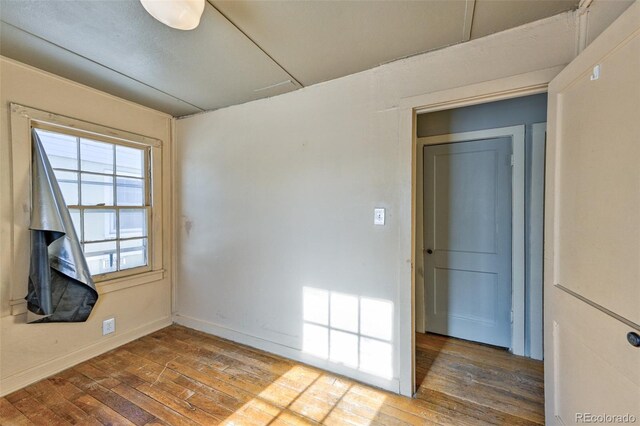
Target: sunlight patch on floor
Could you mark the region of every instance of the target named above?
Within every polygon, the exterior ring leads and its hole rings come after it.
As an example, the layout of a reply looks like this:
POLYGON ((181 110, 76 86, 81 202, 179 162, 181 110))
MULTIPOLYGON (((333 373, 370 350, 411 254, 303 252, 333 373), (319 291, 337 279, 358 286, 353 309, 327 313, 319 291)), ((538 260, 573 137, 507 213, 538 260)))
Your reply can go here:
POLYGON ((378 410, 384 402, 386 396, 381 392, 367 398, 367 406, 365 410, 359 405, 354 403, 360 396, 349 392, 353 385, 342 380, 304 366, 295 366, 276 380, 256 396, 238 409, 221 424, 228 425, 245 425, 249 419, 254 423, 269 425, 281 422, 287 423, 300 424, 312 421, 320 423, 341 424, 346 417, 352 416, 353 423, 368 425, 376 418, 378 410), (291 388, 294 383, 301 389, 297 391, 291 388))

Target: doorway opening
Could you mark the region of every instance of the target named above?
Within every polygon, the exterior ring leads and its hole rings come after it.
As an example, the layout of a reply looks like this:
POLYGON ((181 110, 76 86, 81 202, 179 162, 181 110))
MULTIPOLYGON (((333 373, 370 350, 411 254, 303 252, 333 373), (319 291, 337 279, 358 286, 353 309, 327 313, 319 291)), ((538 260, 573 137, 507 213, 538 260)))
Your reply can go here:
MULTIPOLYGON (((543 349, 542 312, 542 254, 544 179, 544 159, 547 101, 545 93, 481 104, 420 114, 416 118, 416 260, 415 279, 416 383, 419 392, 438 390, 438 386, 445 387, 452 397, 470 397, 469 387, 447 387, 438 379, 446 369, 463 367, 467 378, 480 385, 489 373, 473 366, 490 352, 494 358, 510 357, 531 367, 530 377, 539 378, 540 386, 529 396, 535 403, 531 410, 543 412, 542 375, 536 376, 538 362, 521 358, 542 359, 543 349)), ((502 375, 505 383, 518 384, 524 379, 514 370, 493 372, 502 375)))

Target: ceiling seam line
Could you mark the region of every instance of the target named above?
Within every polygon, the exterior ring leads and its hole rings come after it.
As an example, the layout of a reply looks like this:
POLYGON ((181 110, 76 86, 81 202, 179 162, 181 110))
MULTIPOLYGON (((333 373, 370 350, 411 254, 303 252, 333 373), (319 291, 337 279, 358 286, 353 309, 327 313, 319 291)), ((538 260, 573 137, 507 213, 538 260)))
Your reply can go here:
POLYGON ((170 97, 173 99, 188 105, 199 110, 199 111, 204 112, 207 110, 182 99, 169 93, 164 91, 144 82, 123 73, 78 53, 57 44, 51 41, 30 32, 24 29, 0 19, 0 21, 4 24, 12 27, 20 31, 61 49, 78 57, 86 60, 103 68, 111 71, 119 75, 153 90, 170 97))
POLYGON ((465 6, 465 18, 464 16, 465 21, 463 27, 463 39, 465 42, 471 40, 472 36, 473 20, 475 13, 476 0, 467 0, 465 6))
POLYGON ((237 25, 225 14, 221 11, 213 4, 211 0, 206 0, 208 4, 216 10, 222 16, 235 28, 242 34, 262 52, 274 63, 283 71, 297 84, 302 88, 306 87, 296 78, 282 65, 276 60, 263 48, 251 37, 237 25))

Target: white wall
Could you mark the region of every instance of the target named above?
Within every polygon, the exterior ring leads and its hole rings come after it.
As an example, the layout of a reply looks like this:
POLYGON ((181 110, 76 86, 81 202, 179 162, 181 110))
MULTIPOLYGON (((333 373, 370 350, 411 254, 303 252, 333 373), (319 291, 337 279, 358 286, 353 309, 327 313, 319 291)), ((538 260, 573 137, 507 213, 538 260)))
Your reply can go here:
POLYGON ((408 188, 402 188, 412 165, 399 138, 399 115, 397 106, 403 98, 568 64, 575 51, 575 26, 572 12, 484 38, 400 61, 284 95, 185 118, 177 122, 177 194, 179 205, 177 303, 177 322, 322 366, 395 391, 399 390, 399 358, 406 359, 399 344, 399 293, 410 266, 411 247, 401 247, 402 235, 411 218, 400 214, 408 188), (383 378, 307 355, 302 350, 304 341, 303 296, 305 286, 389 302, 394 308, 392 318, 392 377, 383 378), (373 225, 373 207, 387 208, 387 224, 382 227, 373 225))
MULTIPOLYGON (((169 248, 170 228, 171 116, 120 99, 5 58, 0 57, 0 314, 0 395, 8 393, 171 323, 171 281, 167 272, 163 278, 143 285, 129 286, 134 280, 123 280, 117 285, 98 284, 100 298, 87 322, 68 324, 27 324, 23 306, 10 304, 11 298, 17 302, 25 296, 28 278, 28 253, 15 252, 15 257, 21 261, 12 262, 13 242, 13 229, 27 229, 29 216, 29 206, 25 205, 18 209, 21 215, 14 215, 12 179, 12 168, 24 177, 29 174, 30 163, 16 164, 12 161, 9 103, 14 103, 97 124, 163 140, 163 180, 165 212, 153 212, 163 216, 165 246, 169 248), (116 333, 105 337, 101 335, 102 319, 116 317, 116 333)), ((163 262, 164 268, 170 271, 170 250, 165 250, 163 262)), ((30 145, 18 147, 22 154, 16 158, 29 158, 30 145)), ((28 239, 15 246, 28 247, 28 239)))
POLYGON ((592 43, 599 35, 627 9, 637 0, 594 0, 581 16, 579 20, 581 41, 578 44, 579 51, 580 50, 592 43))

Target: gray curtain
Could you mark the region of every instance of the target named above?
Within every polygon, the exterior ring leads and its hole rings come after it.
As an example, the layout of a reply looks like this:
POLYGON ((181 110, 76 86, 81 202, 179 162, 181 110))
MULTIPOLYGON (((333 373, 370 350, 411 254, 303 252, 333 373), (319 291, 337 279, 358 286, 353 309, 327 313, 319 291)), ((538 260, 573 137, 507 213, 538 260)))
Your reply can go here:
POLYGON ((31 233, 31 257, 27 299, 28 311, 28 322, 82 322, 87 320, 98 298, 98 294, 93 281, 70 215, 63 198, 62 193, 37 133, 32 130, 32 204, 30 229, 31 233))

